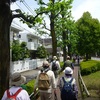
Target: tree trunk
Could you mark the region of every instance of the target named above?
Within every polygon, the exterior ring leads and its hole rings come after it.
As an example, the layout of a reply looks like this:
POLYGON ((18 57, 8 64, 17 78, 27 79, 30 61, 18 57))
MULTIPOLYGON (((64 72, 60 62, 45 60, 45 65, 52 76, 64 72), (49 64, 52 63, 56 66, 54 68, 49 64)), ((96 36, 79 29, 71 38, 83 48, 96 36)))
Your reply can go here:
POLYGON ((66 42, 67 36, 66 38, 66 33, 67 32, 63 31, 63 46, 64 44, 63 49, 63 58, 64 56, 63 60, 65 63, 66 59, 67 52, 66 49, 66 44, 67 46, 66 42))
POLYGON ((89 57, 87 52, 86 55, 86 61, 88 61, 88 57, 89 57))
MULTIPOLYGON (((50 18, 50 27, 52 39, 52 55, 55 56, 57 55, 57 41, 55 32, 54 23, 54 18, 55 14, 52 10, 50 18)), ((52 0, 53 5, 55 1, 56 0, 52 0)))
POLYGON ((10 63, 10 40, 9 36, 10 37, 9 35, 10 31, 9 33, 10 28, 10 24, 11 20, 10 21, 11 17, 10 8, 9 4, 10 5, 10 1, 8 0, 6 0, 6 3, 5 0, 1 0, 3 1, 0 1, 0 11, 1 9, 0 14, 0 100, 3 95, 4 91, 8 88, 9 88, 9 77, 10 63), (8 1, 9 3, 7 3, 8 1))

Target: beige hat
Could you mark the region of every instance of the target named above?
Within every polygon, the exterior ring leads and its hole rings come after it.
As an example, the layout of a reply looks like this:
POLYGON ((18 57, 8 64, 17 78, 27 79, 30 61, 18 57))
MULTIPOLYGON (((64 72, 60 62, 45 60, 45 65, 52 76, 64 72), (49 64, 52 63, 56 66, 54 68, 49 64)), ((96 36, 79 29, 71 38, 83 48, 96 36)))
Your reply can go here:
POLYGON ((70 59, 70 56, 67 56, 67 59, 70 59))
POLYGON ((69 67, 66 67, 64 71, 65 74, 73 74, 73 70, 69 67))
POLYGON ((12 73, 11 80, 11 85, 14 86, 12 85, 19 86, 25 83, 26 81, 26 77, 22 76, 21 73, 17 72, 13 74, 12 73))
POLYGON ((49 62, 48 61, 44 61, 43 64, 43 66, 49 66, 49 62))
POLYGON ((56 60, 58 58, 55 56, 53 56, 53 59, 56 60))

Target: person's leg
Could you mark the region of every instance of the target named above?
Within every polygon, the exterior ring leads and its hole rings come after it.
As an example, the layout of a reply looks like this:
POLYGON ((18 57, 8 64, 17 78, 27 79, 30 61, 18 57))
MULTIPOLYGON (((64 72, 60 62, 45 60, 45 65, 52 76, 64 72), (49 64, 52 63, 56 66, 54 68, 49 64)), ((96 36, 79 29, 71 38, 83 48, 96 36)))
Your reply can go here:
POLYGON ((44 93, 44 94, 45 99, 43 100, 53 100, 53 98, 52 93, 44 93))
POLYGON ((40 92, 40 100, 45 100, 44 97, 44 93, 42 92, 40 92))
POLYGON ((55 78, 59 77, 58 76, 58 71, 56 70, 55 72, 54 70, 55 78))

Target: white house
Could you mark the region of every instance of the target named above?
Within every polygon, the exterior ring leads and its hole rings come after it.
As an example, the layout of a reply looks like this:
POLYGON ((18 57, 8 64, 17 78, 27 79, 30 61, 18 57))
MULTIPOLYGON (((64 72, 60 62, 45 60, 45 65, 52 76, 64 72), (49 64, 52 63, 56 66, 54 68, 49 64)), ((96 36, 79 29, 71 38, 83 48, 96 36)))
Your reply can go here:
POLYGON ((39 39, 41 38, 38 36, 34 34, 36 33, 30 33, 32 32, 28 33, 30 32, 23 32, 25 31, 19 33, 20 37, 20 41, 23 41, 27 43, 27 48, 30 50, 37 50, 38 46, 40 46, 39 39))
MULTIPOLYGON (((12 24, 11 26, 10 33, 10 41, 12 44, 13 40, 19 40, 21 42, 26 42, 27 43, 27 47, 30 51, 33 56, 34 56, 34 51, 36 51, 38 46, 40 45, 39 41, 40 37, 30 32, 30 33, 23 31, 23 29, 12 24)), ((10 73, 19 72, 21 72, 34 69, 38 67, 42 66, 42 64, 45 59, 36 59, 26 60, 22 61, 22 60, 12 62, 12 56, 10 56, 11 60, 10 65, 11 66, 10 73)), ((12 52, 11 53, 12 55, 12 52)))
POLYGON ((19 27, 12 24, 11 23, 10 32, 10 42, 13 42, 13 40, 19 40, 19 36, 20 38, 19 33, 19 32, 23 31, 23 29, 19 27))

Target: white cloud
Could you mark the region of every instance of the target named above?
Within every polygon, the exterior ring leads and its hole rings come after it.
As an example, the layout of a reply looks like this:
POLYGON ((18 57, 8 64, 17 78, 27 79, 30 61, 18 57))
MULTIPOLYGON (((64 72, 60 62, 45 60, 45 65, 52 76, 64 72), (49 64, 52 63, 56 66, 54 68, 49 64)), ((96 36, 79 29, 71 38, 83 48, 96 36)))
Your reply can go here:
POLYGON ((99 8, 100 10, 100 0, 75 0, 73 3, 72 14, 72 15, 76 21, 78 19, 83 15, 84 12, 89 11, 91 14, 93 18, 97 18, 100 19, 99 8), (77 3, 78 5, 76 5, 76 1, 77 2, 79 1, 79 4, 77 3))

